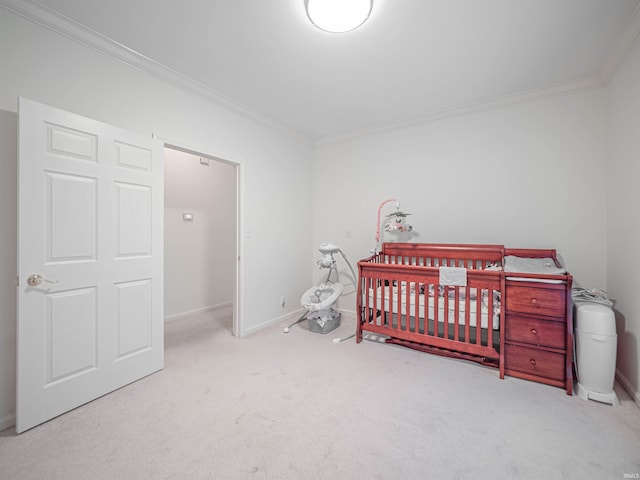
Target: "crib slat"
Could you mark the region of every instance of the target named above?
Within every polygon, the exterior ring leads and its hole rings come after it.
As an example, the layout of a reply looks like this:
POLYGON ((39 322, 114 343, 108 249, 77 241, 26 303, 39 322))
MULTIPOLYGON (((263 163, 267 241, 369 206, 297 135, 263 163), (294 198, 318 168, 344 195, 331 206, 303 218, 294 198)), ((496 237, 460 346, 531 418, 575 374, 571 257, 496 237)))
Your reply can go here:
MULTIPOLYGON (((402 289, 401 282, 399 281, 395 288, 396 290, 396 306, 397 304, 396 312, 397 310, 396 317, 396 329, 400 330, 402 328, 401 324, 402 314, 402 294, 401 296, 402 289)), ((391 321, 393 321, 393 312, 391 315, 391 321)), ((393 285, 389 288, 393 289, 393 285)))
MULTIPOLYGON (((378 299, 378 295, 374 293, 373 298, 373 308, 371 312, 370 311, 371 318, 369 318, 369 322, 374 322, 378 315, 377 316, 378 307, 377 303, 378 299)), ((370 283, 368 288, 377 289, 377 285, 378 283, 376 280, 374 283, 373 279, 369 278, 370 283)), ((371 290, 367 290, 367 292, 369 291, 371 290)), ((369 296, 368 294, 367 297, 369 296)))
MULTIPOLYGON (((419 304, 420 300, 420 284, 416 282, 414 285, 414 327, 413 331, 417 333, 419 332, 420 314, 419 316, 420 306, 419 304)), ((428 333, 428 325, 425 325, 425 333, 428 333)), ((425 303, 425 309, 427 306, 425 301, 425 303)))
POLYGON ((434 318, 433 323, 433 329, 435 337, 439 337, 440 313, 439 315, 440 310, 439 306, 440 300, 438 289, 439 286, 436 284, 433 285, 434 290, 433 299, 434 304, 433 313, 434 318))
POLYGON ((449 338, 449 310, 450 312, 449 303, 449 287, 444 286, 443 295, 443 316, 442 320, 443 328, 443 338, 449 338))
POLYGON ((459 309, 460 304, 459 299, 460 301, 460 296, 459 292, 461 287, 454 287, 454 303, 455 307, 454 316, 454 339, 457 340, 459 339, 459 327, 460 307, 459 309))
POLYGON ((465 289, 465 312, 464 335, 464 341, 469 343, 470 337, 471 310, 471 289, 467 286, 465 289))
POLYGON ((495 294, 495 290, 488 289, 490 290, 487 293, 488 297, 487 308, 487 346, 491 347, 492 343, 493 321, 493 303, 495 294))
POLYGON ((476 339, 476 344, 481 346, 482 338, 482 298, 486 289, 481 289, 483 290, 478 290, 476 300, 477 304, 476 305, 476 325, 475 329, 476 339))
MULTIPOLYGON (((376 305, 377 295, 373 295, 373 308, 370 304, 371 299, 369 294, 365 295, 366 301, 366 306, 365 313, 367 322, 370 323, 375 315, 376 309, 376 305)), ((372 278, 367 276, 365 280, 366 286, 365 292, 369 292, 372 287, 372 278)))
MULTIPOLYGON (((390 288, 386 281, 382 281, 382 295, 380 300, 381 304, 381 313, 382 311, 381 319, 382 325, 387 325, 388 320, 388 316, 391 315, 390 310, 391 305, 387 305, 387 298, 391 299, 392 295, 390 290, 388 294, 387 292, 390 288)), ((390 299, 388 303, 391 303, 390 299)))
POLYGON ((358 313, 363 317, 357 322, 359 330, 362 324, 370 321, 370 299, 368 294, 370 286, 370 277, 363 275, 362 271, 360 271, 359 274, 361 280, 359 286, 360 289, 358 301, 361 302, 361 305, 358 313))
POLYGON ((407 332, 409 329, 409 321, 411 312, 410 305, 410 283, 408 280, 405 284, 404 294, 402 295, 403 299, 402 298, 403 304, 403 309, 405 313, 404 318, 405 323, 403 329, 407 332))

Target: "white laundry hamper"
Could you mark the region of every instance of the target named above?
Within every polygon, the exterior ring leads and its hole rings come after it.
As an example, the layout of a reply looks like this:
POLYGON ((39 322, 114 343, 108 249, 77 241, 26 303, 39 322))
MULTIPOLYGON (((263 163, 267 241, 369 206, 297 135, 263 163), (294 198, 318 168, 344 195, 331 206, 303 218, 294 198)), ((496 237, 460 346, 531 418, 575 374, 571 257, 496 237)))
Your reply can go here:
POLYGON ((576 388, 577 396, 584 400, 592 400, 618 406, 619 401, 613 387, 614 386, 617 348, 617 338, 614 311, 608 306, 599 303, 581 302, 575 303, 576 322, 575 335, 576 365, 578 381, 576 388))

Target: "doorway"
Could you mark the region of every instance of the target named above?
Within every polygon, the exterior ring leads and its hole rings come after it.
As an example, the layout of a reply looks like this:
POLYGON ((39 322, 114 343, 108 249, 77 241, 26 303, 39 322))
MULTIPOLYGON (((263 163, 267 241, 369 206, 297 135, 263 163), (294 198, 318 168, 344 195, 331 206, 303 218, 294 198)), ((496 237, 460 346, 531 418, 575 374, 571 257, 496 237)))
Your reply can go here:
POLYGON ((238 313, 238 279, 239 165, 217 157, 165 144, 164 159, 165 183, 164 248, 165 322, 203 313, 221 318, 233 318, 225 328, 235 335, 239 336, 238 313))

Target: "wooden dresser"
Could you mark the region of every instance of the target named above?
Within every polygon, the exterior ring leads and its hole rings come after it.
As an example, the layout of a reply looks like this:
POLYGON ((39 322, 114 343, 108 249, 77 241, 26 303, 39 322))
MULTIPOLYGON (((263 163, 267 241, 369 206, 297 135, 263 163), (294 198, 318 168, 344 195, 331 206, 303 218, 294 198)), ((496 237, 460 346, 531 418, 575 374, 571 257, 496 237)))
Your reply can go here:
MULTIPOLYGON (((500 375, 507 375, 564 388, 568 395, 572 395, 573 385, 573 330, 571 292, 572 278, 570 274, 553 275, 505 272, 504 305, 505 319, 501 336, 501 350, 504 354, 500 375)), ((559 267, 555 250, 523 249, 505 249, 505 256, 510 255, 528 258, 552 258, 559 267)))

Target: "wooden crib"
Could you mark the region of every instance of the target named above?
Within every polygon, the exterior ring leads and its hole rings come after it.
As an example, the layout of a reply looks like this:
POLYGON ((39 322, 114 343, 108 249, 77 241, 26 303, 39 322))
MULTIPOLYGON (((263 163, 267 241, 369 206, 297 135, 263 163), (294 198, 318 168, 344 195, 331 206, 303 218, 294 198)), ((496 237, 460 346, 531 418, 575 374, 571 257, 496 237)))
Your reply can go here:
POLYGON ((501 270, 505 247, 501 245, 475 245, 384 243, 381 252, 358 262, 359 278, 357 300, 357 322, 356 339, 358 343, 362 341, 364 330, 388 337, 384 341, 428 352, 471 360, 498 368, 502 364, 500 342, 502 335, 504 312, 502 298, 505 280, 501 270), (466 285, 442 284, 441 272, 452 266, 456 270, 466 269, 466 285))
POLYGON ((384 243, 381 252, 359 262, 356 341, 361 343, 364 331, 382 335, 387 342, 441 355, 471 360, 500 369, 500 378, 509 375, 563 388, 571 396, 573 385, 573 329, 571 296, 572 276, 561 267, 554 249, 506 249, 501 245, 384 243), (546 271, 542 273, 513 269, 513 258, 528 260, 542 259, 546 271), (451 268, 457 271, 464 270, 465 286, 443 284, 442 272, 451 268))

